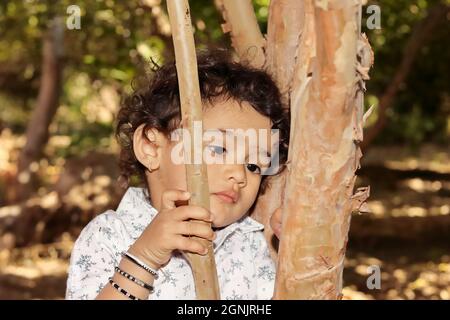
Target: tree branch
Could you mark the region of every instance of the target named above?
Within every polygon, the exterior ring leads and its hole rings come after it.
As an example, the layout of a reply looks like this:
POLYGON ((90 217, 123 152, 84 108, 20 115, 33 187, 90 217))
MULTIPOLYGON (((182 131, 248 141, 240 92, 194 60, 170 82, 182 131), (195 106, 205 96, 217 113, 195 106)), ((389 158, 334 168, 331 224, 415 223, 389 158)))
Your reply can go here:
POLYGON ((49 135, 49 127, 51 123, 59 105, 59 98, 62 82, 63 33, 64 31, 62 18, 55 18, 52 22, 46 35, 43 40, 42 59, 42 71, 40 87, 36 105, 27 126, 26 135, 26 143, 19 155, 17 176, 14 190, 13 201, 18 201, 28 198, 32 192, 33 188, 34 173, 30 168, 32 164, 40 159, 44 147, 47 142, 49 135))
MULTIPOLYGON (((172 30, 172 34, 175 52, 176 64, 180 95, 180 99, 183 127, 189 131, 188 137, 183 136, 184 146, 190 145, 190 152, 185 151, 186 161, 188 157, 197 153, 199 146, 186 140, 193 136, 195 122, 202 121, 202 105, 199 84, 196 55, 189 5, 187 0, 167 0, 167 6, 172 30)), ((212 242, 199 238, 195 239, 207 246, 208 252, 206 256, 184 252, 191 264, 196 289, 197 299, 203 300, 208 299, 220 300, 220 294, 212 242)), ((207 168, 206 163, 192 164, 188 160, 185 164, 188 190, 192 195, 190 204, 198 205, 210 210, 207 168)), ((200 145, 200 150, 203 150, 203 145, 200 145)), ((201 220, 196 223, 206 223, 201 220)))
POLYGON ((252 4, 250 0, 215 0, 216 6, 222 14, 225 21, 222 25, 222 29, 224 33, 230 32, 231 36, 232 45, 236 51, 241 61, 245 61, 257 68, 263 67, 265 63, 265 55, 264 50, 265 44, 265 40, 260 30, 252 4))
POLYGON ((279 0, 274 0, 270 1, 267 38, 266 53, 266 68, 273 76, 287 104, 289 100, 291 84, 294 71, 295 62, 297 58, 297 49, 302 33, 304 21, 304 5, 303 1, 279 0))

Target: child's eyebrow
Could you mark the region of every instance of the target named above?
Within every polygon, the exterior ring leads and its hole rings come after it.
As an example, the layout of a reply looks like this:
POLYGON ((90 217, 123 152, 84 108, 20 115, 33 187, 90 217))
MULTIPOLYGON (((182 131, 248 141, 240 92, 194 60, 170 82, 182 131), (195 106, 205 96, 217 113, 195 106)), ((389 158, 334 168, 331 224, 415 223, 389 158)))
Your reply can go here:
POLYGON ((208 129, 204 131, 206 132, 210 132, 219 131, 226 134, 227 135, 231 135, 231 130, 233 129, 227 129, 229 130, 221 128, 216 128, 218 129, 208 129))
MULTIPOLYGON (((219 131, 227 135, 232 135, 231 130, 234 130, 232 129, 228 129, 219 128, 215 129, 209 129, 204 131, 210 132, 219 131)), ((272 156, 270 152, 269 152, 264 148, 258 148, 263 152, 265 152, 266 156, 270 158, 272 156)))

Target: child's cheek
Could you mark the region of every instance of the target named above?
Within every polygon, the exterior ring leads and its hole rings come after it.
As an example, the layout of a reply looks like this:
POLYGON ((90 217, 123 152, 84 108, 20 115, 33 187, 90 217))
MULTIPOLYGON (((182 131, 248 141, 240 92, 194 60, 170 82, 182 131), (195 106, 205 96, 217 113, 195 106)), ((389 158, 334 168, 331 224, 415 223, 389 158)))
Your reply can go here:
MULTIPOLYGON (((164 180, 163 183, 168 189, 174 189, 185 190, 187 189, 186 176, 186 170, 184 164, 178 164, 180 158, 172 159, 173 153, 172 155, 173 150, 169 148, 165 150, 161 165, 162 170, 161 174, 161 178, 164 180)), ((184 155, 180 154, 175 156, 181 157, 184 155)))
POLYGON ((171 179, 175 188, 182 190, 187 190, 186 171, 186 169, 184 165, 174 165, 169 173, 172 176, 171 179))

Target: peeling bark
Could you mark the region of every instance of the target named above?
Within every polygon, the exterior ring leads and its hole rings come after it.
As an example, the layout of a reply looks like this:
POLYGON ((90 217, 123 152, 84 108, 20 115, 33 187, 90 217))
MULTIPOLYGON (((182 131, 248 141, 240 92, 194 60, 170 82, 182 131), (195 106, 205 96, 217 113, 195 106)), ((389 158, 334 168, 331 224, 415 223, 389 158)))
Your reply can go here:
MULTIPOLYGON (((361 0, 272 0, 270 7, 265 69, 272 75, 279 86, 291 114, 291 125, 290 142, 287 170, 279 177, 270 177, 268 192, 259 196, 252 214, 254 218, 265 225, 265 234, 274 260, 277 256, 270 224, 270 215, 282 204, 283 216, 274 299, 337 299, 341 297, 343 266, 350 222, 352 212, 367 210, 365 203, 370 191, 369 187, 360 188, 353 194, 356 177, 355 172, 359 167, 362 154, 359 146, 363 139, 363 124, 369 112, 364 115, 363 96, 369 69, 373 63, 373 53, 365 36, 361 34, 361 0)), ((243 46, 248 47, 253 45, 231 34, 232 44, 238 53, 243 46)), ((226 25, 224 31, 234 30, 236 21, 228 18, 225 12, 226 25)))
MULTIPOLYGON (((302 1, 282 0, 272 0, 270 4, 266 50, 266 61, 265 68, 272 76, 276 82, 282 94, 284 104, 290 111, 291 115, 296 113, 292 108, 293 105, 297 106, 300 104, 291 104, 292 85, 292 81, 294 73, 294 67, 298 59, 298 55, 302 52, 299 48, 299 43, 301 38, 304 33, 304 5, 302 1)), ((273 211, 282 206, 282 201, 285 190, 286 180, 290 167, 288 163, 287 169, 278 177, 268 177, 269 187, 265 194, 258 197, 255 207, 251 213, 252 217, 265 226, 264 233, 273 260, 277 262, 277 254, 279 242, 270 226, 270 219, 273 211)), ((293 130, 290 133, 292 139, 293 130)))
POLYGON ((215 0, 215 4, 220 10, 225 21, 222 25, 222 29, 224 33, 230 32, 231 36, 232 45, 236 51, 238 56, 241 61, 245 61, 257 68, 259 68, 263 66, 265 62, 265 54, 264 52, 265 40, 259 28, 254 10, 252 5, 251 0, 215 0))
MULTIPOLYGON (((167 4, 171 26, 175 52, 176 64, 179 86, 183 128, 188 130, 191 138, 193 136, 194 124, 195 121, 202 121, 202 104, 200 92, 195 47, 189 7, 187 0, 168 0, 167 4)), ((196 238, 196 240, 208 246, 208 252, 206 256, 185 252, 184 253, 190 263, 193 273, 196 290, 197 299, 201 300, 210 299, 220 299, 220 294, 212 241, 196 238)), ((201 164, 186 164, 187 189, 192 195, 189 203, 193 205, 198 205, 210 210, 209 192, 207 170, 206 164, 202 162, 201 164)), ((204 150, 203 145, 200 149, 193 143, 188 143, 191 147, 190 154, 194 155, 196 152, 204 150)), ((197 223, 211 224, 199 220, 197 223)), ((184 156, 189 157, 186 151, 184 156)))
POLYGON ((279 87, 287 107, 289 102, 292 79, 297 58, 299 41, 302 34, 304 20, 303 9, 304 3, 301 1, 281 0, 272 0, 270 3, 269 12, 266 55, 267 56, 265 68, 270 72, 279 87))
POLYGON ((321 1, 305 0, 304 4, 305 16, 303 35, 300 42, 297 65, 293 79, 291 107, 292 115, 291 137, 289 155, 290 171, 287 177, 283 209, 282 227, 274 299, 337 299, 341 297, 343 265, 352 210, 361 206, 368 194, 368 189, 359 190, 354 197, 353 190, 361 152, 358 145, 362 138, 362 125, 361 83, 363 79, 359 71, 365 67, 357 64, 361 1, 321 1))

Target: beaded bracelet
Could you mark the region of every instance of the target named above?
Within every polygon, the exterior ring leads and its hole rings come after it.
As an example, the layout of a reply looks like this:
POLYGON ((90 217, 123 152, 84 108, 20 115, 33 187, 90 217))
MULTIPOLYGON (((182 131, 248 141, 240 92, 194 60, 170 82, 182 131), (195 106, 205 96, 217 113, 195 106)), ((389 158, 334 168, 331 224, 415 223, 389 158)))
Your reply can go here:
POLYGON ((119 292, 124 295, 128 298, 132 300, 143 300, 131 294, 127 291, 122 288, 116 283, 111 279, 113 278, 109 278, 109 283, 119 292))
POLYGON ((118 267, 115 267, 115 271, 117 272, 124 277, 142 287, 150 291, 150 293, 153 293, 154 291, 154 287, 137 278, 126 272, 122 270, 118 267))
POLYGON ((140 260, 136 257, 126 251, 122 253, 122 256, 125 257, 136 265, 140 267, 148 272, 153 275, 155 279, 158 279, 158 276, 157 271, 147 265, 140 260))

